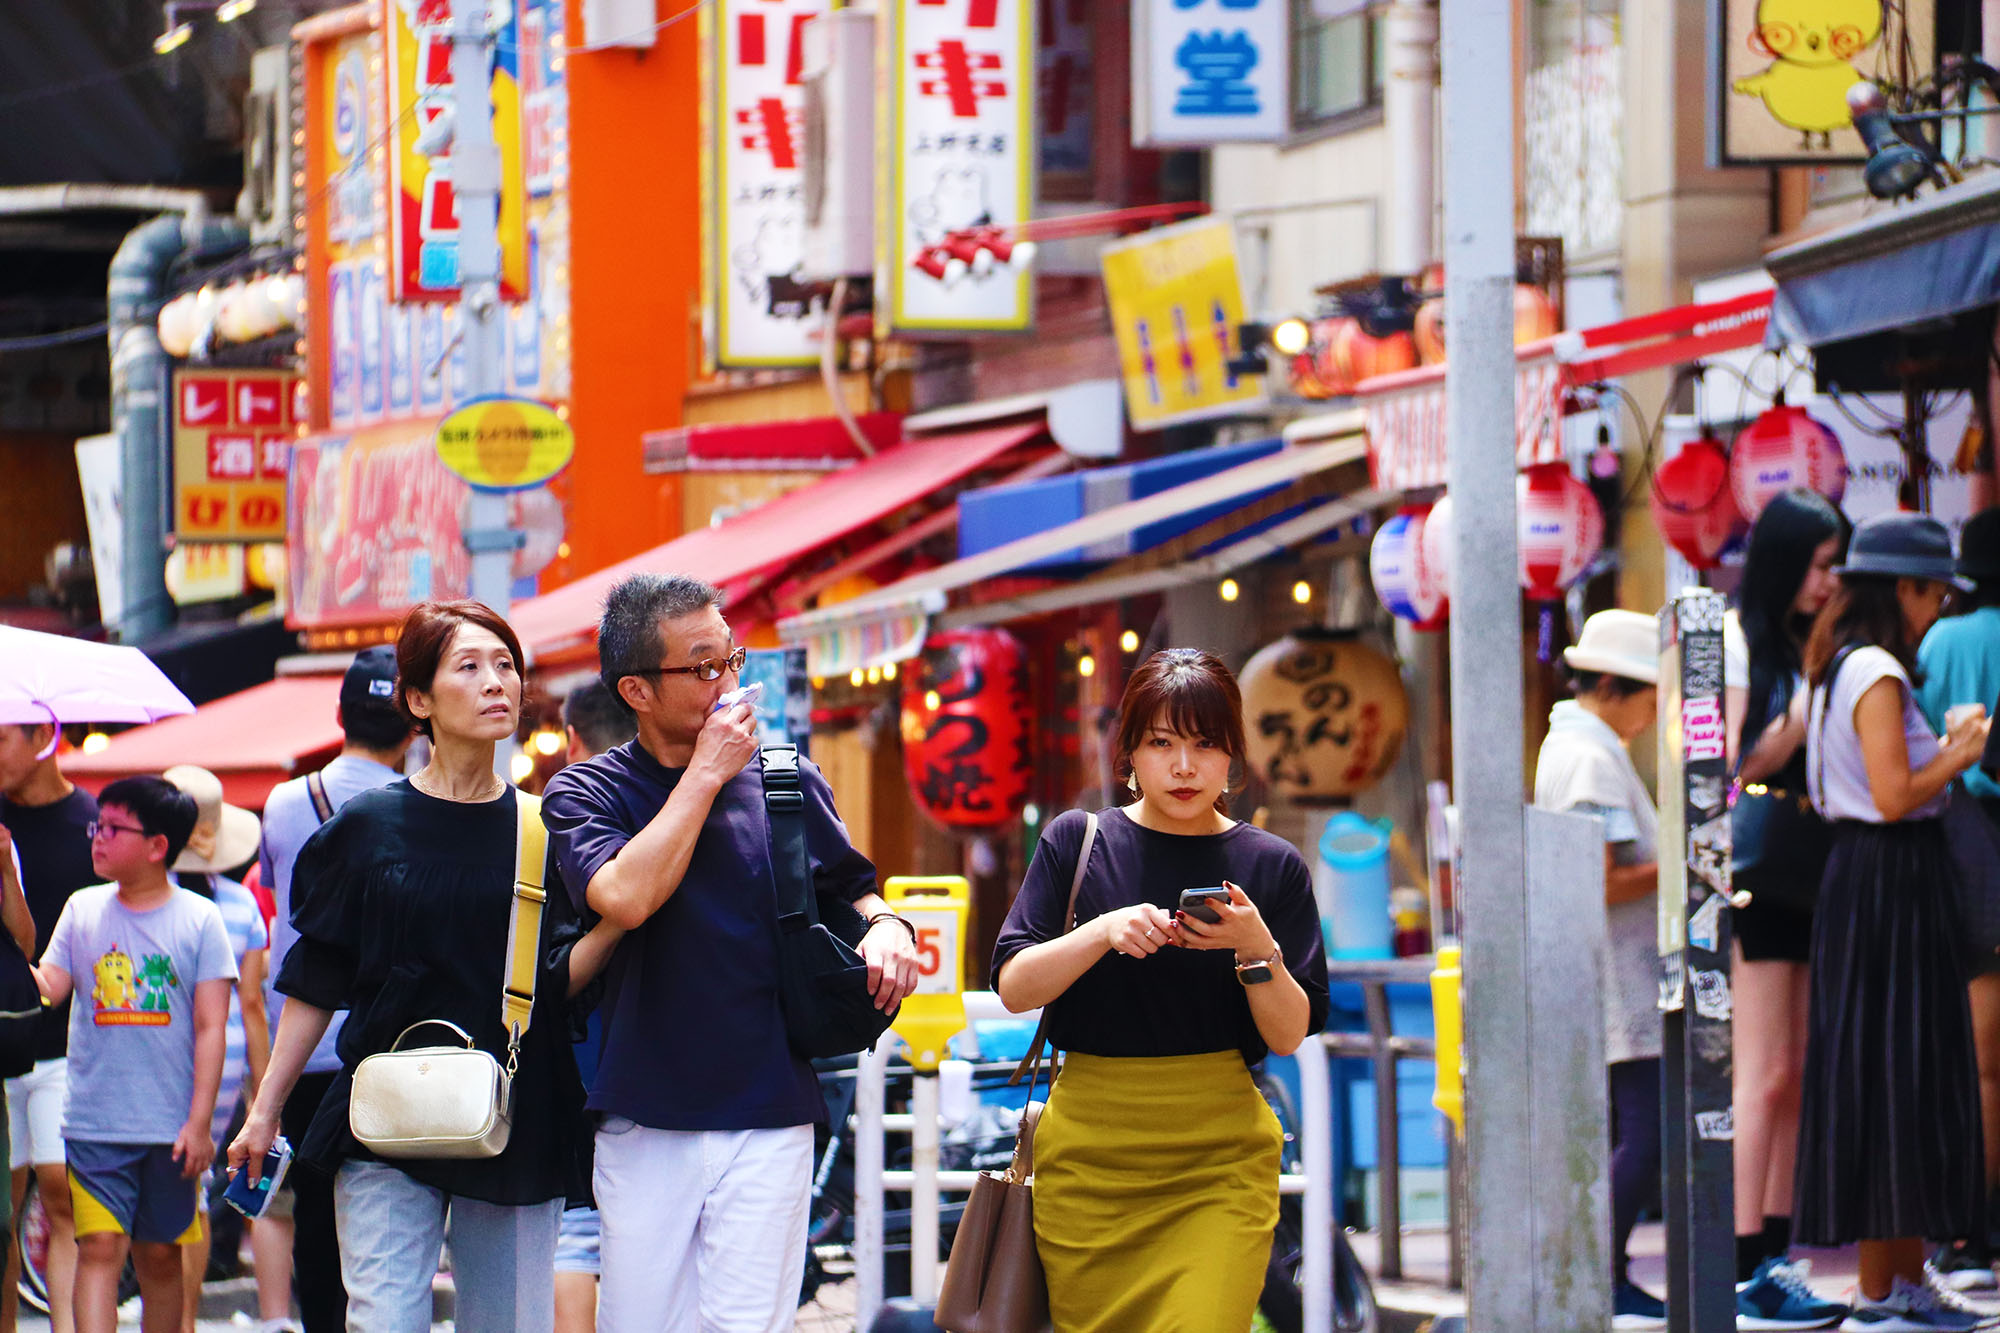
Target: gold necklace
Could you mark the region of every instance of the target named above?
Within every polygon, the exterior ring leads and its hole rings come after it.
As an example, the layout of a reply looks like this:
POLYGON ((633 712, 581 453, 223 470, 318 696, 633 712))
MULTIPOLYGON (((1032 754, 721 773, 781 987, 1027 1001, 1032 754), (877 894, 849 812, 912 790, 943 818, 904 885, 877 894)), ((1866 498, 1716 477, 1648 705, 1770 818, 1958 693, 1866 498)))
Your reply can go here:
POLYGON ((463 803, 479 803, 493 798, 505 785, 497 773, 489 775, 492 780, 482 792, 468 797, 457 797, 442 789, 435 776, 423 781, 433 771, 427 766, 410 775, 411 785, 424 794, 440 799, 463 803))

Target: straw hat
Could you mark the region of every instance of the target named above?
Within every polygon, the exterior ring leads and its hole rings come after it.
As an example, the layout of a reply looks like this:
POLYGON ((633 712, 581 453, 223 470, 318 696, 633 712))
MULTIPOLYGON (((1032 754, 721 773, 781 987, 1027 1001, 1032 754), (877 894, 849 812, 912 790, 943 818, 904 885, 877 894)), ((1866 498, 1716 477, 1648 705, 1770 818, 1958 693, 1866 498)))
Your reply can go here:
POLYGON ((161 776, 195 800, 198 812, 197 822, 185 849, 171 868, 176 871, 207 872, 226 871, 242 865, 257 855, 261 833, 260 819, 252 812, 224 801, 222 781, 207 769, 192 765, 177 765, 165 771, 161 776))
POLYGON ((1654 617, 1630 610, 1606 610, 1590 616, 1586 621, 1576 644, 1564 650, 1564 660, 1572 669, 1613 675, 1649 684, 1657 684, 1659 669, 1658 629, 1654 617))

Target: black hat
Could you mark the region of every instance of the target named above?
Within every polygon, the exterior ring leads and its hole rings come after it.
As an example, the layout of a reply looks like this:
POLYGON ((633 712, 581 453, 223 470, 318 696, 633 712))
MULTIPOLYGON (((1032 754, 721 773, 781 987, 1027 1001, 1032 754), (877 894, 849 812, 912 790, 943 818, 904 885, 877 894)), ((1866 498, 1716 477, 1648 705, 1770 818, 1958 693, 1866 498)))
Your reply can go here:
POLYGON ((1906 577, 1950 584, 1963 590, 1971 590, 1971 581, 1958 576, 1949 531, 1936 519, 1912 513, 1894 512, 1870 518, 1857 525, 1848 546, 1846 563, 1832 571, 1843 576, 1906 577))
POLYGON ((1961 529, 1958 571, 1962 576, 1980 581, 2000 580, 2000 507, 1989 507, 1972 516, 1961 529))
POLYGON ((345 673, 338 699, 343 709, 356 708, 395 711, 396 654, 392 645, 377 645, 359 651, 345 673))

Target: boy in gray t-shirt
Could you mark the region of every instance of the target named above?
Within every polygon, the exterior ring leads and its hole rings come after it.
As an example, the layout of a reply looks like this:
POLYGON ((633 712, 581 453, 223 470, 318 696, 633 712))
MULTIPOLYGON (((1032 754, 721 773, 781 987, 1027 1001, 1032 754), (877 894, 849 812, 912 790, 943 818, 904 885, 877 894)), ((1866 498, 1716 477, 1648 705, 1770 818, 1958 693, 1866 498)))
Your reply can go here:
POLYGON ((100 814, 91 831, 93 866, 110 884, 79 891, 66 903, 36 975, 50 1004, 77 994, 70 1016, 68 1089, 63 1128, 78 1246, 74 1305, 78 1333, 114 1333, 117 1317, 117 1282, 129 1252, 139 1281, 149 1327, 159 1311, 182 1309, 183 1289, 178 1243, 198 1236, 197 1184, 214 1158, 211 1121, 223 1064, 229 996, 237 967, 223 921, 214 904, 171 883, 166 871, 183 848, 197 818, 194 799, 160 778, 142 777, 114 781, 99 795, 100 814))

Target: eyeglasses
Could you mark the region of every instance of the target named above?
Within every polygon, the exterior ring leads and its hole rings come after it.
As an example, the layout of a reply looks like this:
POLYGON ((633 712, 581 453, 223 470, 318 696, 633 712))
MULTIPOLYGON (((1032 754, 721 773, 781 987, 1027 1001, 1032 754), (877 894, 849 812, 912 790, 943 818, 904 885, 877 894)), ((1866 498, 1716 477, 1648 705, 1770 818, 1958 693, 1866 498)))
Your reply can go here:
POLYGON ((701 681, 711 682, 721 677, 725 671, 740 671, 747 660, 747 649, 739 646, 724 659, 705 659, 690 666, 646 668, 629 674, 642 675, 693 674, 701 681))
POLYGON ((100 836, 110 836, 120 833, 130 833, 142 836, 148 836, 142 827, 114 823, 109 821, 94 820, 85 825, 88 838, 94 841, 100 836))

